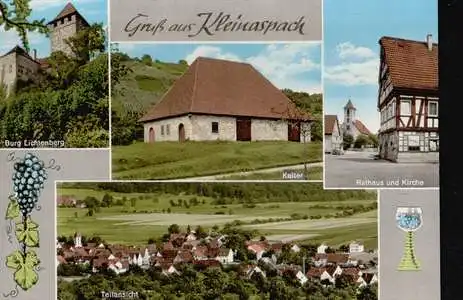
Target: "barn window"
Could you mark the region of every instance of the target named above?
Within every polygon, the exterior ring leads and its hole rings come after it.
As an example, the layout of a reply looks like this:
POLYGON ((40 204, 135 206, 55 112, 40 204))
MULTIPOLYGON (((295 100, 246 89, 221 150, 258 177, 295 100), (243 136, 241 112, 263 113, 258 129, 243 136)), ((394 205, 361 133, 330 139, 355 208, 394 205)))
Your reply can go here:
POLYGON ((219 123, 217 122, 212 122, 212 133, 218 133, 219 131, 219 123))
POLYGON ((411 115, 411 101, 409 100, 401 100, 400 103, 400 107, 401 115, 403 115, 407 116, 411 115))
POLYGON ((170 135, 170 125, 166 125, 166 135, 170 135))
POLYGON ((432 101, 430 101, 428 107, 428 115, 433 117, 437 117, 438 115, 438 102, 432 101))
POLYGON ((161 125, 161 135, 162 135, 166 134, 164 132, 164 125, 161 125))

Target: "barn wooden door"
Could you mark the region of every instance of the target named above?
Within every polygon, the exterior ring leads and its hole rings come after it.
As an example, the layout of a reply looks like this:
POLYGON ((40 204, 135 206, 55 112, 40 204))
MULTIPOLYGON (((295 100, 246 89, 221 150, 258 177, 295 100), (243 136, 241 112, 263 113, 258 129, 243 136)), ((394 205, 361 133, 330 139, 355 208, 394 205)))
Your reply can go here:
POLYGON ((292 122, 288 123, 288 141, 299 142, 300 142, 300 123, 290 123, 292 122))
POLYGON ((149 143, 153 143, 155 140, 155 133, 154 128, 151 127, 149 130, 149 143))
POLYGON ((185 131, 184 124, 180 124, 178 130, 178 134, 179 140, 180 142, 184 142, 185 140, 185 131))
POLYGON ((236 122, 236 127, 237 141, 251 141, 251 119, 243 118, 238 118, 236 122))

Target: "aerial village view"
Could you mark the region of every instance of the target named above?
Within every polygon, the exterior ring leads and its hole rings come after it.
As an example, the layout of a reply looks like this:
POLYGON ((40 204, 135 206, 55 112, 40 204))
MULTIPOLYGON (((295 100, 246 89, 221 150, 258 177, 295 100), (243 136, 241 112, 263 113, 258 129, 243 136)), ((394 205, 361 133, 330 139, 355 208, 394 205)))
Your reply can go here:
POLYGON ((324 191, 321 183, 282 183, 269 185, 264 183, 168 183, 94 182, 88 183, 60 183, 57 188, 57 227, 56 256, 58 272, 58 294, 61 299, 96 299, 110 286, 113 291, 134 291, 142 299, 262 299, 376 299, 378 276, 377 192, 357 190, 345 191, 324 191))

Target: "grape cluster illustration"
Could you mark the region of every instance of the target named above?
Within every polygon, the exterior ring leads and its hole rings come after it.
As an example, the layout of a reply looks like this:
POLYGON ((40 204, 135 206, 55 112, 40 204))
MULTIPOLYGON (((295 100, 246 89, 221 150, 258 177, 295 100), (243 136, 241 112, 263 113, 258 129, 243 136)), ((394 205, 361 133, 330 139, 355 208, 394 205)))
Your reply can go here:
POLYGON ((400 214, 397 218, 398 224, 401 228, 411 230, 417 229, 421 224, 421 218, 419 214, 400 214))
POLYGON ((24 217, 30 215, 36 205, 40 195, 40 193, 44 187, 44 183, 47 178, 47 173, 44 167, 44 163, 36 156, 30 153, 29 153, 24 156, 24 158, 16 162, 14 166, 15 171, 13 175, 13 182, 15 195, 21 212, 24 217))

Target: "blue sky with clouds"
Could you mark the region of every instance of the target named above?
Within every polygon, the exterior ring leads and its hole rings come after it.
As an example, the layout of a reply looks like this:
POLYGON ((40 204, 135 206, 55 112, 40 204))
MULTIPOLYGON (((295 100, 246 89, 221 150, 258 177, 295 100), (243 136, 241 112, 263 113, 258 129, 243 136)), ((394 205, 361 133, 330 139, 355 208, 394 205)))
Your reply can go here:
MULTIPOLYGON (((95 23, 103 23, 105 27, 107 23, 107 0, 31 0, 30 5, 32 12, 29 20, 38 20, 45 18, 47 22, 52 20, 58 15, 68 2, 71 2, 81 14, 90 24, 95 23)), ((37 53, 38 57, 47 57, 50 52, 50 43, 48 38, 38 33, 30 33, 29 36, 30 45, 31 49, 37 49, 37 53)), ((0 27, 0 56, 20 43, 19 38, 15 30, 4 31, 3 27, 0 27)))
POLYGON ((378 40, 383 36, 390 36, 408 39, 426 41, 426 34, 432 34, 434 39, 437 43, 437 0, 358 0, 352 1, 324 0, 324 82, 325 114, 337 114, 341 122, 343 117, 343 108, 350 96, 357 109, 357 116, 371 131, 376 132, 379 128, 379 114, 376 109, 378 85, 377 83, 379 63, 379 49, 378 40))
POLYGON ((298 91, 303 91, 311 93, 319 93, 321 90, 321 45, 317 43, 270 44, 219 44, 215 43, 209 44, 143 44, 125 43, 123 44, 118 44, 119 50, 126 53, 132 57, 140 57, 145 54, 149 54, 154 59, 167 62, 177 62, 182 59, 190 63, 198 56, 202 56, 236 61, 247 62, 253 65, 275 85, 279 88, 288 88, 298 91))

